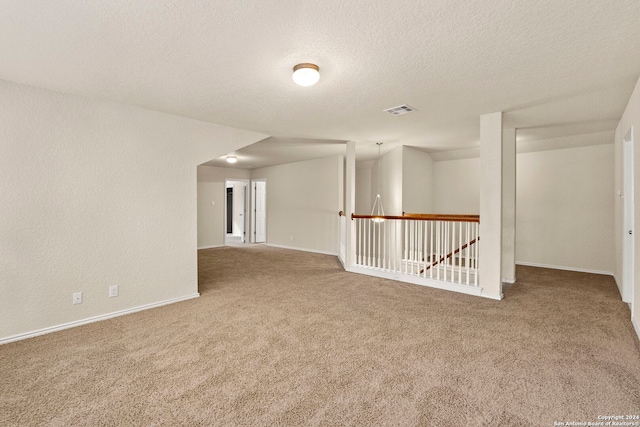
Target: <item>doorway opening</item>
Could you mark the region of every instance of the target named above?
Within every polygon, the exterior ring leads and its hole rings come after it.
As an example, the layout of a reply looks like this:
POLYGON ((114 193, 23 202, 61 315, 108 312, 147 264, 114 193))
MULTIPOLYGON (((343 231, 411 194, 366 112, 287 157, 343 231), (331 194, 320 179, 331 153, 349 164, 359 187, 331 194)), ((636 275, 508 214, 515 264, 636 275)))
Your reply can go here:
POLYGON ((633 300, 634 278, 634 251, 635 253, 633 231, 634 221, 634 190, 633 186, 634 176, 634 146, 633 125, 627 132, 623 139, 623 207, 624 211, 623 218, 623 258, 622 266, 623 274, 621 295, 624 302, 631 303, 633 300))
POLYGON ((225 186, 226 190, 225 205, 225 245, 246 243, 246 231, 248 227, 247 203, 248 197, 248 180, 225 180, 225 186))

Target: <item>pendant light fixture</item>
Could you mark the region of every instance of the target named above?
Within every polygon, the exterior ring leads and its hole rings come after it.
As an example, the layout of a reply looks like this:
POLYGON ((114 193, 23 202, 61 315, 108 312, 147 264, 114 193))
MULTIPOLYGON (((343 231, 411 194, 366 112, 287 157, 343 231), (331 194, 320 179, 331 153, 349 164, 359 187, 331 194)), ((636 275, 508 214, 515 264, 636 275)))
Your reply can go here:
POLYGON ((376 218, 372 218, 372 222, 382 222, 386 219, 380 217, 384 217, 384 210, 382 205, 380 185, 381 181, 381 148, 382 142, 377 142, 378 150, 378 184, 377 193, 372 207, 371 216, 376 216, 376 218))

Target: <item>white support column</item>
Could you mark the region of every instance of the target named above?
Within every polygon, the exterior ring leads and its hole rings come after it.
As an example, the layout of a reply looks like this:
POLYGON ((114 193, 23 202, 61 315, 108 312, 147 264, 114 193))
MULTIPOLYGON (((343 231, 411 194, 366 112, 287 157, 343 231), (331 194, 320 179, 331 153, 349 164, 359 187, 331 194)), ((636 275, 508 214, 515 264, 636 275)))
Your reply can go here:
POLYGON ((480 116, 480 243, 479 278, 483 296, 495 299, 502 299, 502 171, 502 142, 503 138, 502 121, 502 111, 480 116))
POLYGON ((515 222, 516 208, 516 129, 513 128, 503 129, 502 158, 502 234, 502 279, 503 283, 512 284, 516 282, 515 267, 515 238, 516 226, 515 222))
POLYGON ((346 226, 345 230, 346 236, 346 240, 345 269, 347 269, 356 263, 356 234, 355 221, 351 220, 351 215, 355 212, 356 168, 355 141, 347 141, 347 147, 345 177, 345 200, 344 213, 346 217, 346 226))

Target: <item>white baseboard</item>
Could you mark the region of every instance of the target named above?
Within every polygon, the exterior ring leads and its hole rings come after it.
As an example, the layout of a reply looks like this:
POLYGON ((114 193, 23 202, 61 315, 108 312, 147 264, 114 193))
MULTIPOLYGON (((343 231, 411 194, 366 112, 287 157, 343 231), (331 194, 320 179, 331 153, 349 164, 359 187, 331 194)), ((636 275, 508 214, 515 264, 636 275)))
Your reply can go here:
POLYGON ((614 273, 609 271, 595 270, 572 267, 542 264, 519 261, 516 261, 516 265, 528 266, 535 267, 543 268, 554 269, 569 271, 581 272, 595 274, 614 276, 614 273))
POLYGON ((622 300, 624 301, 623 292, 622 282, 618 280, 618 279, 614 271, 613 277, 620 295, 622 300))
POLYGON ((295 247, 293 247, 282 245, 266 243, 266 246, 284 249, 294 250, 299 251, 315 253, 327 255, 337 256, 339 255, 335 252, 323 251, 310 249, 295 247))
POLYGON ((501 300, 504 298, 504 294, 501 293, 500 295, 490 295, 482 293, 480 296, 486 298, 500 301, 501 300))
POLYGON ((200 293, 195 293, 187 296, 171 299, 123 310, 106 314, 67 323, 21 334, 14 335, 4 338, 0 338, 0 345, 1 345, 38 336, 71 328, 125 315, 183 301, 199 297, 200 293))
POLYGON ((631 320, 635 330, 638 337, 639 340, 640 338, 640 326, 633 316, 632 316, 631 320))
POLYGON ((211 245, 213 246, 209 246, 199 247, 197 248, 198 250, 209 249, 221 247, 223 247, 226 245, 211 245))
POLYGON ((345 271, 393 280, 439 289, 461 293, 469 295, 480 296, 495 299, 503 299, 482 294, 482 289, 478 287, 447 282, 408 275, 404 275, 396 273, 371 269, 370 268, 355 266, 351 266, 345 271))

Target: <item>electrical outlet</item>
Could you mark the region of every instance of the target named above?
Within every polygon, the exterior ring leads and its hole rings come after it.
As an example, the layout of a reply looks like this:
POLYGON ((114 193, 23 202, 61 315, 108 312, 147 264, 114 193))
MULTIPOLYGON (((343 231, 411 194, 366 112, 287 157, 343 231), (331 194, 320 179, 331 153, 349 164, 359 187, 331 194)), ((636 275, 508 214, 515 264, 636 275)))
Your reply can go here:
POLYGON ((73 300, 73 304, 81 304, 82 302, 82 292, 76 292, 72 294, 73 300))
POLYGON ((292 234, 290 237, 290 241, 294 241, 294 237, 292 234))
POLYGON ((110 298, 115 297, 117 297, 119 293, 119 290, 118 285, 111 285, 113 286, 109 286, 109 296, 110 298))

